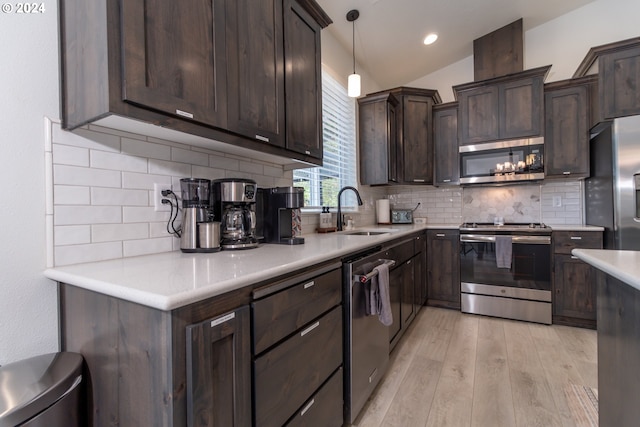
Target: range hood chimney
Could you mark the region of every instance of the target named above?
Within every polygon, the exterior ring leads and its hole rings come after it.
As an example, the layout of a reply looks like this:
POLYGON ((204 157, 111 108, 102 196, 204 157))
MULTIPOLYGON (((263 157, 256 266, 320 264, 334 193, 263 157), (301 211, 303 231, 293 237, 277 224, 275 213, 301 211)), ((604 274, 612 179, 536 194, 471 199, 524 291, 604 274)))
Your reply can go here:
POLYGON ((474 81, 480 81, 493 78, 516 73, 523 71, 523 18, 516 21, 475 40, 473 44, 474 60, 474 81))

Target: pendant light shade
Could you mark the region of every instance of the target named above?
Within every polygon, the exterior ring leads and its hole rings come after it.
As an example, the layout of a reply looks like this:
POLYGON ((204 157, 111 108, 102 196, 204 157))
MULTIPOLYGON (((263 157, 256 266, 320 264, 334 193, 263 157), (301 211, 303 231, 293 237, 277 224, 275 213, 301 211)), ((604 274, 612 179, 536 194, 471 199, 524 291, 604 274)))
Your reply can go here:
POLYGON ((355 66, 355 20, 357 20, 359 16, 359 11, 354 9, 349 11, 346 16, 347 21, 352 22, 352 48, 353 68, 353 72, 348 78, 348 97, 359 97, 361 93, 361 80, 360 75, 356 73, 355 66))

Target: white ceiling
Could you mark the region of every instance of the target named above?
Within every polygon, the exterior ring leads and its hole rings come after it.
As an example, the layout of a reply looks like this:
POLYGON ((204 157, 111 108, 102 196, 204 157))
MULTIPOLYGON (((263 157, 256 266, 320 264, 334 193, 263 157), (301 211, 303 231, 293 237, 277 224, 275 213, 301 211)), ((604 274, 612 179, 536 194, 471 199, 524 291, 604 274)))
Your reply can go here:
POLYGON ((352 48, 352 24, 346 20, 347 11, 358 8, 361 17, 355 22, 356 53, 357 67, 362 66, 382 88, 388 88, 407 84, 421 77, 471 55, 474 40, 523 17, 524 32, 595 0, 316 0, 334 22, 327 29, 350 53, 352 48), (425 46, 422 42, 426 34, 435 31, 440 37, 432 46, 425 46))

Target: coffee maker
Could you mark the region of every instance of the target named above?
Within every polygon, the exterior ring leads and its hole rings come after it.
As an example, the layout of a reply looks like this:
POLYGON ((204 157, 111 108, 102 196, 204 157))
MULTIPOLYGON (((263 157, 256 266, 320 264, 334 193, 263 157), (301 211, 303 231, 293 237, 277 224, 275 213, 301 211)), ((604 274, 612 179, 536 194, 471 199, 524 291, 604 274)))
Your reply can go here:
POLYGON ((180 180, 182 199, 182 227, 180 245, 181 250, 188 253, 199 252, 215 252, 220 250, 219 241, 219 223, 212 223, 210 219, 210 199, 211 181, 207 179, 197 178, 185 178, 180 180))
POLYGON ((220 179, 212 181, 213 199, 213 211, 214 219, 221 222, 221 243, 222 249, 247 249, 257 247, 258 243, 256 236, 256 182, 248 179, 220 179))
POLYGON ((259 231, 264 237, 265 243, 273 243, 295 245, 304 243, 304 238, 300 237, 301 233, 301 223, 300 208, 304 207, 304 189, 301 187, 278 187, 274 188, 262 188, 258 190, 258 205, 259 231))

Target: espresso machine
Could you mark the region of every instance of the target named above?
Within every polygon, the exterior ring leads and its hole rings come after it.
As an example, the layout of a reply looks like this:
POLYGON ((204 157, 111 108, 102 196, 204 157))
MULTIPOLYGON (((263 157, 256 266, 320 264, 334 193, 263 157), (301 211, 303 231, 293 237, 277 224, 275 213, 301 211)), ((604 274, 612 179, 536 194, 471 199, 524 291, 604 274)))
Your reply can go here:
POLYGON ((211 181, 207 179, 197 178, 185 178, 180 180, 182 199, 182 228, 180 240, 180 247, 183 252, 191 253, 196 252, 215 252, 220 250, 219 239, 219 223, 212 222, 210 216, 210 199, 211 181))
POLYGON ((221 249, 246 249, 258 247, 258 240, 256 236, 256 182, 248 179, 231 179, 220 179, 212 181, 213 201, 213 210, 214 220, 221 222, 221 249))
POLYGON ((258 190, 258 205, 259 231, 264 237, 265 243, 273 243, 295 245, 304 243, 304 238, 300 237, 302 233, 300 208, 304 207, 304 189, 301 187, 277 187, 275 188, 262 188, 258 190))

